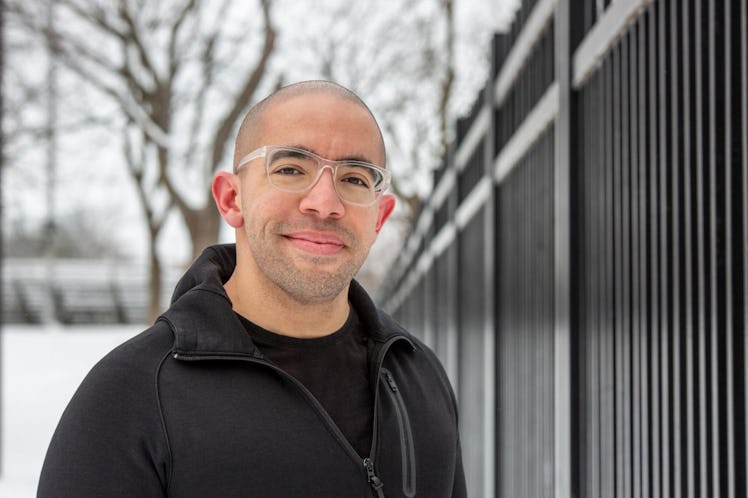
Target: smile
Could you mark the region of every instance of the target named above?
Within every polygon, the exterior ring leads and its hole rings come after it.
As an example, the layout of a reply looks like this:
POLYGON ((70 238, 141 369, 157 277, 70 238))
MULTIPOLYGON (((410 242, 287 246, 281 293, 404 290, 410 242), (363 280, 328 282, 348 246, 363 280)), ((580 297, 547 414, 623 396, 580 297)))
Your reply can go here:
POLYGON ((302 232, 300 233, 285 234, 284 236, 293 246, 301 251, 317 255, 327 256, 331 256, 340 252, 346 245, 343 240, 333 234, 312 232, 302 232))

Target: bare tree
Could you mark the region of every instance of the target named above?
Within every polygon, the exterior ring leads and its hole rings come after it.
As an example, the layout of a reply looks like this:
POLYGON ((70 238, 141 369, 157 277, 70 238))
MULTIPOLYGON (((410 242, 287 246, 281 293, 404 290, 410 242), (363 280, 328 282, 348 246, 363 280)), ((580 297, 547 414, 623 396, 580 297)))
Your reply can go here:
MULTIPOLYGON (((210 201, 209 179, 220 164, 228 164, 228 143, 244 110, 259 95, 278 85, 280 69, 289 80, 321 77, 341 82, 361 94, 375 111, 388 141, 388 161, 397 178, 394 188, 401 207, 387 230, 407 231, 430 188, 431 171, 439 165, 450 144, 457 92, 466 76, 455 69, 461 60, 455 53, 460 36, 455 30, 455 0, 396 0, 392 2, 333 0, 313 5, 289 0, 273 0, 273 9, 282 9, 285 30, 275 29, 270 0, 240 1, 160 0, 5 0, 6 11, 53 47, 61 67, 79 78, 81 92, 61 91, 67 112, 60 116, 66 127, 104 124, 112 128, 122 149, 117 152, 132 179, 147 228, 151 270, 151 314, 159 310, 162 236, 165 223, 177 216, 189 233, 193 255, 217 239, 221 221, 210 201), (44 22, 50 3, 56 16, 53 30, 44 22), (272 69, 268 61, 276 51, 284 56, 272 69), (80 101, 94 101, 93 108, 84 108, 80 101), (79 114, 76 119, 67 114, 72 107, 79 114)), ((468 73, 475 75, 474 63, 468 73)))
POLYGON ((209 179, 225 158, 233 130, 265 80, 269 61, 275 47, 276 33, 271 16, 271 0, 260 0, 255 8, 229 0, 208 3, 197 0, 114 0, 110 2, 87 0, 6 0, 5 7, 8 13, 48 40, 62 65, 113 103, 116 111, 110 123, 119 130, 125 163, 136 188, 149 235, 150 283, 150 315, 155 316, 161 308, 161 258, 158 251, 159 236, 169 215, 176 210, 189 232, 193 256, 218 238, 220 219, 210 201, 209 179), (41 21, 50 1, 57 20, 52 28, 41 21))
POLYGON ((443 70, 440 87, 440 94, 436 112, 439 118, 440 130, 440 157, 444 157, 447 153, 451 139, 451 135, 449 126, 453 117, 450 112, 449 106, 452 95, 455 77, 455 27, 454 0, 440 0, 440 6, 444 21, 445 35, 442 48, 444 53, 442 66, 443 70))
POLYGON ((383 276, 383 269, 396 253, 392 248, 410 228, 429 190, 433 169, 438 167, 452 140, 451 124, 456 116, 451 97, 456 89, 454 0, 399 0, 388 2, 367 1, 351 2, 341 0, 316 7, 321 24, 316 32, 300 31, 292 35, 295 46, 303 47, 303 58, 318 65, 321 77, 343 83, 364 97, 376 115, 382 127, 388 147, 388 162, 396 177, 391 189, 398 199, 400 207, 387 225, 385 236, 392 244, 378 244, 372 249, 373 255, 357 276, 375 291, 383 276), (326 36, 316 36, 320 31, 326 36))
POLYGON ((366 98, 378 117, 388 144, 388 157, 399 181, 393 184, 393 190, 406 209, 398 211, 406 224, 410 223, 420 208, 425 190, 422 185, 446 152, 451 139, 451 124, 455 117, 451 102, 455 77, 454 59, 455 45, 454 0, 400 0, 389 2, 364 1, 350 2, 327 2, 329 11, 318 10, 323 25, 317 30, 326 34, 321 37, 314 32, 298 32, 294 44, 304 47, 306 59, 318 64, 322 77, 342 82, 366 98))

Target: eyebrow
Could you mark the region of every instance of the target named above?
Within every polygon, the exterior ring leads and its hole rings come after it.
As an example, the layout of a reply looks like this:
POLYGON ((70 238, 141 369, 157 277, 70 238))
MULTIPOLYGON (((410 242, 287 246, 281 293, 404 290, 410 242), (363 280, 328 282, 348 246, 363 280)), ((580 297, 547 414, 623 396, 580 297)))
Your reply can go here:
MULTIPOLYGON (((381 168, 383 166, 380 166, 366 157, 358 155, 354 155, 336 159, 325 158, 336 162, 341 161, 356 161, 374 165, 381 168)), ((300 144, 288 144, 283 147, 289 147, 298 149, 303 150, 324 158, 325 157, 310 148, 300 144)))
MULTIPOLYGON (((292 150, 283 150, 282 153, 283 154, 279 157, 298 157, 302 156, 301 152, 296 151, 292 150)), ((311 152, 308 149, 299 147, 293 147, 302 151, 311 152)))

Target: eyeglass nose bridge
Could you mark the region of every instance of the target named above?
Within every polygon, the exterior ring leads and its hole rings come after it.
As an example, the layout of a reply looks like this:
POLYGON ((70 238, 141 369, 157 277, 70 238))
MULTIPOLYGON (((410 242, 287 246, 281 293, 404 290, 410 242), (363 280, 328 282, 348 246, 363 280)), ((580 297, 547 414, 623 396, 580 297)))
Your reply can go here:
POLYGON ((339 165, 335 164, 326 163, 320 160, 317 161, 319 167, 316 176, 310 184, 302 192, 308 192, 312 190, 318 183, 323 174, 325 169, 329 169, 331 174, 331 179, 333 188, 339 200, 347 202, 341 194, 338 189, 336 178, 337 172, 339 165))
MULTIPOLYGON (((316 175, 314 179, 306 189, 306 190, 310 190, 316 186, 323 174, 325 169, 329 169, 331 173, 331 178, 333 182, 333 187, 335 187, 335 181, 337 172, 338 164, 326 164, 322 161, 318 161, 319 168, 316 175)), ((335 188, 335 189, 337 193, 337 188, 335 188)))

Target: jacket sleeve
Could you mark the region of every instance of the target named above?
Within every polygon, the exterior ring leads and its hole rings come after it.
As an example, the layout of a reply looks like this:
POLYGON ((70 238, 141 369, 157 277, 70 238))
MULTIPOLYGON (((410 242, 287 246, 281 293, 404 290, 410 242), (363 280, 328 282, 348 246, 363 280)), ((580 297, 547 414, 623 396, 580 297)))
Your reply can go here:
POLYGON ((458 443, 457 454, 457 459, 455 467, 455 472, 453 484, 452 498, 467 498, 467 488, 464 473, 462 458, 461 445, 458 443))
POLYGON ((454 430, 457 436, 454 461, 455 460, 452 490, 451 494, 452 498, 467 498, 467 489, 462 458, 462 452, 460 439, 459 422, 459 406, 450 382, 445 370, 432 350, 419 342, 421 348, 426 352, 426 356, 431 364, 433 369, 437 376, 442 387, 442 390, 448 398, 448 402, 452 409, 450 419, 454 425, 454 430))
POLYGON ((125 343, 97 364, 86 377, 67 406, 51 440, 41 472, 37 494, 39 498, 58 497, 120 496, 160 497, 165 495, 169 464, 168 449, 158 410, 153 368, 144 367, 142 360, 137 361, 138 345, 125 343))

